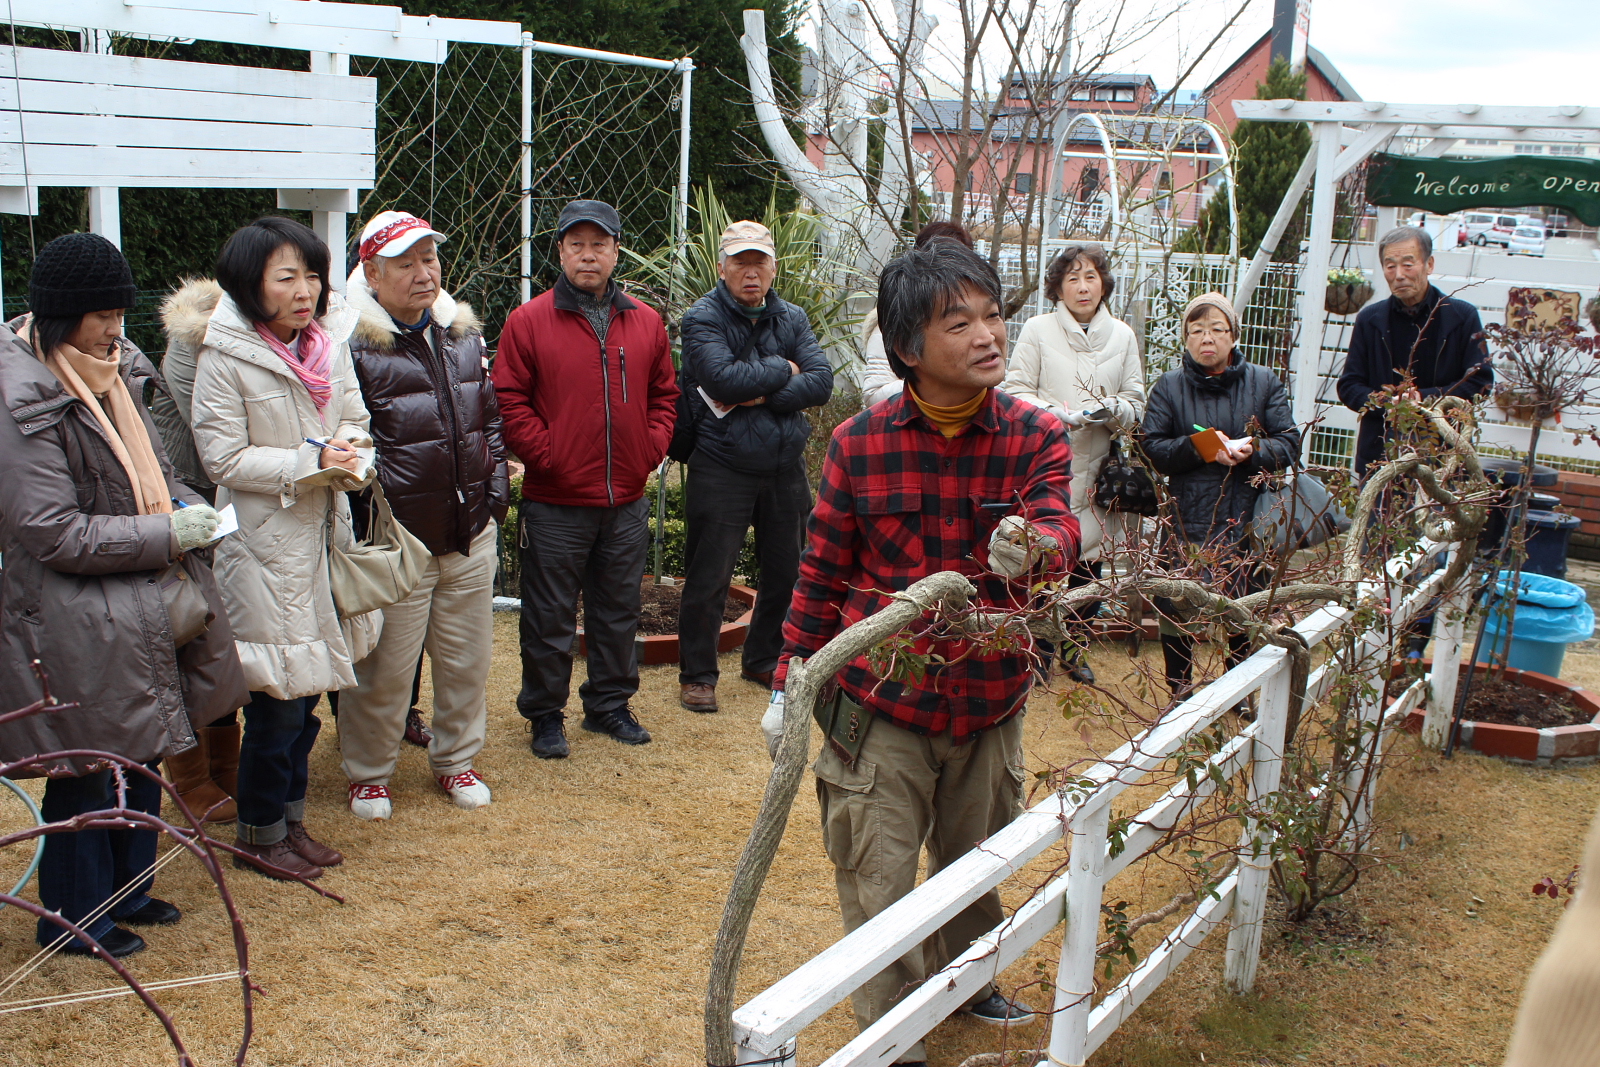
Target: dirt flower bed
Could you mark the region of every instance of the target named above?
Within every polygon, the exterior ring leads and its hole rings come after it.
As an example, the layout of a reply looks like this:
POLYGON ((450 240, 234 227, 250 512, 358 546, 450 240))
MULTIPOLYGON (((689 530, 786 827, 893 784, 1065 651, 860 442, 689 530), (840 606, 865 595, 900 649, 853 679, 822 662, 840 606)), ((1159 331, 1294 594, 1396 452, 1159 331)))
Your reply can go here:
POLYGON ((1467 700, 1463 717, 1469 721, 1519 726, 1540 729, 1582 724, 1591 721, 1593 715, 1576 706, 1567 694, 1543 692, 1503 680, 1491 680, 1480 673, 1475 678, 1472 691, 1467 700))

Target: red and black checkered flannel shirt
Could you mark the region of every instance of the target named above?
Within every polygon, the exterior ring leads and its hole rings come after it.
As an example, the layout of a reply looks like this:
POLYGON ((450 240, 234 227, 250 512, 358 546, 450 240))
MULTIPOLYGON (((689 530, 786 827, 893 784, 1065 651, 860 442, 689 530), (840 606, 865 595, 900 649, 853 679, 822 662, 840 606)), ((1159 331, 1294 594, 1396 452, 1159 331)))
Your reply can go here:
MULTIPOLYGON (((886 607, 889 593, 902 591, 919 579, 944 570, 957 570, 973 580, 979 604, 1006 608, 1026 603, 1030 581, 1061 579, 1077 558, 1081 528, 1069 505, 1071 451, 1062 423, 1044 410, 995 390, 966 430, 949 440, 922 416, 907 392, 882 402, 839 427, 832 437, 796 588, 784 629, 784 651, 773 685, 781 690, 789 656, 811 657, 842 629, 886 607), (987 572, 988 542, 999 519, 1007 514, 1023 515, 1062 546, 1027 581, 1011 582, 987 572), (1008 508, 983 508, 984 504, 1010 504, 1008 508)), ((919 683, 881 680, 870 673, 866 656, 853 661, 838 677, 848 695, 875 714, 918 733, 933 735, 949 730, 958 744, 1011 718, 1025 698, 1032 674, 1028 657, 1018 654, 971 655, 968 641, 922 637, 913 649, 942 656, 919 683)))

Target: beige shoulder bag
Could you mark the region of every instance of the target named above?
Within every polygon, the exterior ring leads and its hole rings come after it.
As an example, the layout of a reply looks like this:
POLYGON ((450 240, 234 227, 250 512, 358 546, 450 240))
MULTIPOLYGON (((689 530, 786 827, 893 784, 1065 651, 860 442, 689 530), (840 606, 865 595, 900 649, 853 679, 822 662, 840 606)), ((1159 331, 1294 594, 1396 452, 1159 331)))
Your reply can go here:
POLYGON ((426 546, 395 519, 378 482, 375 478, 371 484, 374 513, 365 539, 348 548, 340 547, 333 537, 334 513, 331 504, 328 531, 328 554, 332 594, 340 619, 348 619, 387 607, 404 599, 418 584, 431 556, 426 546))

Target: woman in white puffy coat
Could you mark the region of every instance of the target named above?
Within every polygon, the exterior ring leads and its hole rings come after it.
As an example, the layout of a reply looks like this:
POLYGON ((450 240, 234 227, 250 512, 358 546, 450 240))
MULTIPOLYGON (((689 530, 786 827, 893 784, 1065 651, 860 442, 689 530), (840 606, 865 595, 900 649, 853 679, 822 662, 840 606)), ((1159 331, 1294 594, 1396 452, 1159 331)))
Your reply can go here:
POLYGON ((249 688, 238 777, 238 848, 276 869, 313 879, 343 856, 310 837, 303 824, 309 755, 321 724, 313 710, 321 694, 355 686, 354 666, 376 645, 381 611, 340 622, 331 592, 328 544, 354 544, 346 493, 371 481, 354 449, 371 445, 368 416, 347 344, 358 315, 328 293, 329 249, 310 229, 289 219, 268 217, 236 231, 219 256, 217 284, 201 283, 180 303, 196 312, 166 324, 198 353, 193 400, 194 438, 206 473, 218 487, 217 504, 235 506, 239 530, 217 545, 215 569, 249 688))
MULTIPOLYGON (((1045 296, 1056 304, 1056 311, 1028 319, 1011 351, 1003 389, 1012 396, 1051 410, 1068 426, 1072 455, 1071 503, 1082 532, 1080 559, 1068 583, 1079 586, 1100 575, 1102 555, 1126 534, 1123 513, 1106 511, 1092 503, 1092 489, 1111 447, 1113 432, 1136 428, 1145 409, 1144 371, 1135 333, 1127 324, 1112 316, 1106 304, 1115 286, 1106 252, 1096 246, 1070 245, 1051 261, 1044 278, 1045 296)), ((1093 681, 1092 671, 1078 658, 1067 662, 1068 676, 1083 682, 1093 681)))

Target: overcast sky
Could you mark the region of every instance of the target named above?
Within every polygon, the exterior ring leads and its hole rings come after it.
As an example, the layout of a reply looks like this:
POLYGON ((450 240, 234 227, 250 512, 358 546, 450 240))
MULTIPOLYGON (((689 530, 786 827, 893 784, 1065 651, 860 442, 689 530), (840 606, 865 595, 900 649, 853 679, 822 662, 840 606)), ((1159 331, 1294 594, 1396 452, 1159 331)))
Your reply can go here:
MULTIPOLYGON (((1600 109, 1600 0, 1316 0, 1311 3, 1310 40, 1364 98, 1411 103, 1538 105, 1580 104, 1600 109)), ((1165 91, 1243 0, 1191 0, 1179 13, 1148 38, 1114 56, 1099 69, 1148 74, 1165 91)), ((1274 0, 1252 0, 1251 5, 1183 86, 1199 91, 1270 27, 1274 0)), ((935 77, 955 80, 949 57, 959 51, 960 31, 952 0, 922 0, 940 19, 928 64, 935 77)), ((1170 0, 1080 0, 1080 12, 1092 25, 1109 23, 1113 12, 1120 11, 1120 31, 1171 7, 1170 0)), ((889 0, 869 0, 888 16, 889 0)), ((987 66, 1003 65, 1003 57, 991 57, 987 66)), ((811 41, 810 26, 801 35, 811 41)))
MULTIPOLYGON (((1362 97, 1393 102, 1539 105, 1580 104, 1600 108, 1600 0, 1529 0, 1520 4, 1500 0, 1312 0, 1309 41, 1332 62, 1362 97)), ((1236 7, 1237 0, 1203 0, 1180 30, 1141 54, 1122 57, 1121 69, 1144 67, 1166 89, 1175 75, 1181 36, 1198 38, 1208 22, 1212 33, 1236 7)), ((1227 49, 1220 46, 1186 87, 1200 89, 1271 25, 1272 0, 1255 0, 1227 49)))

